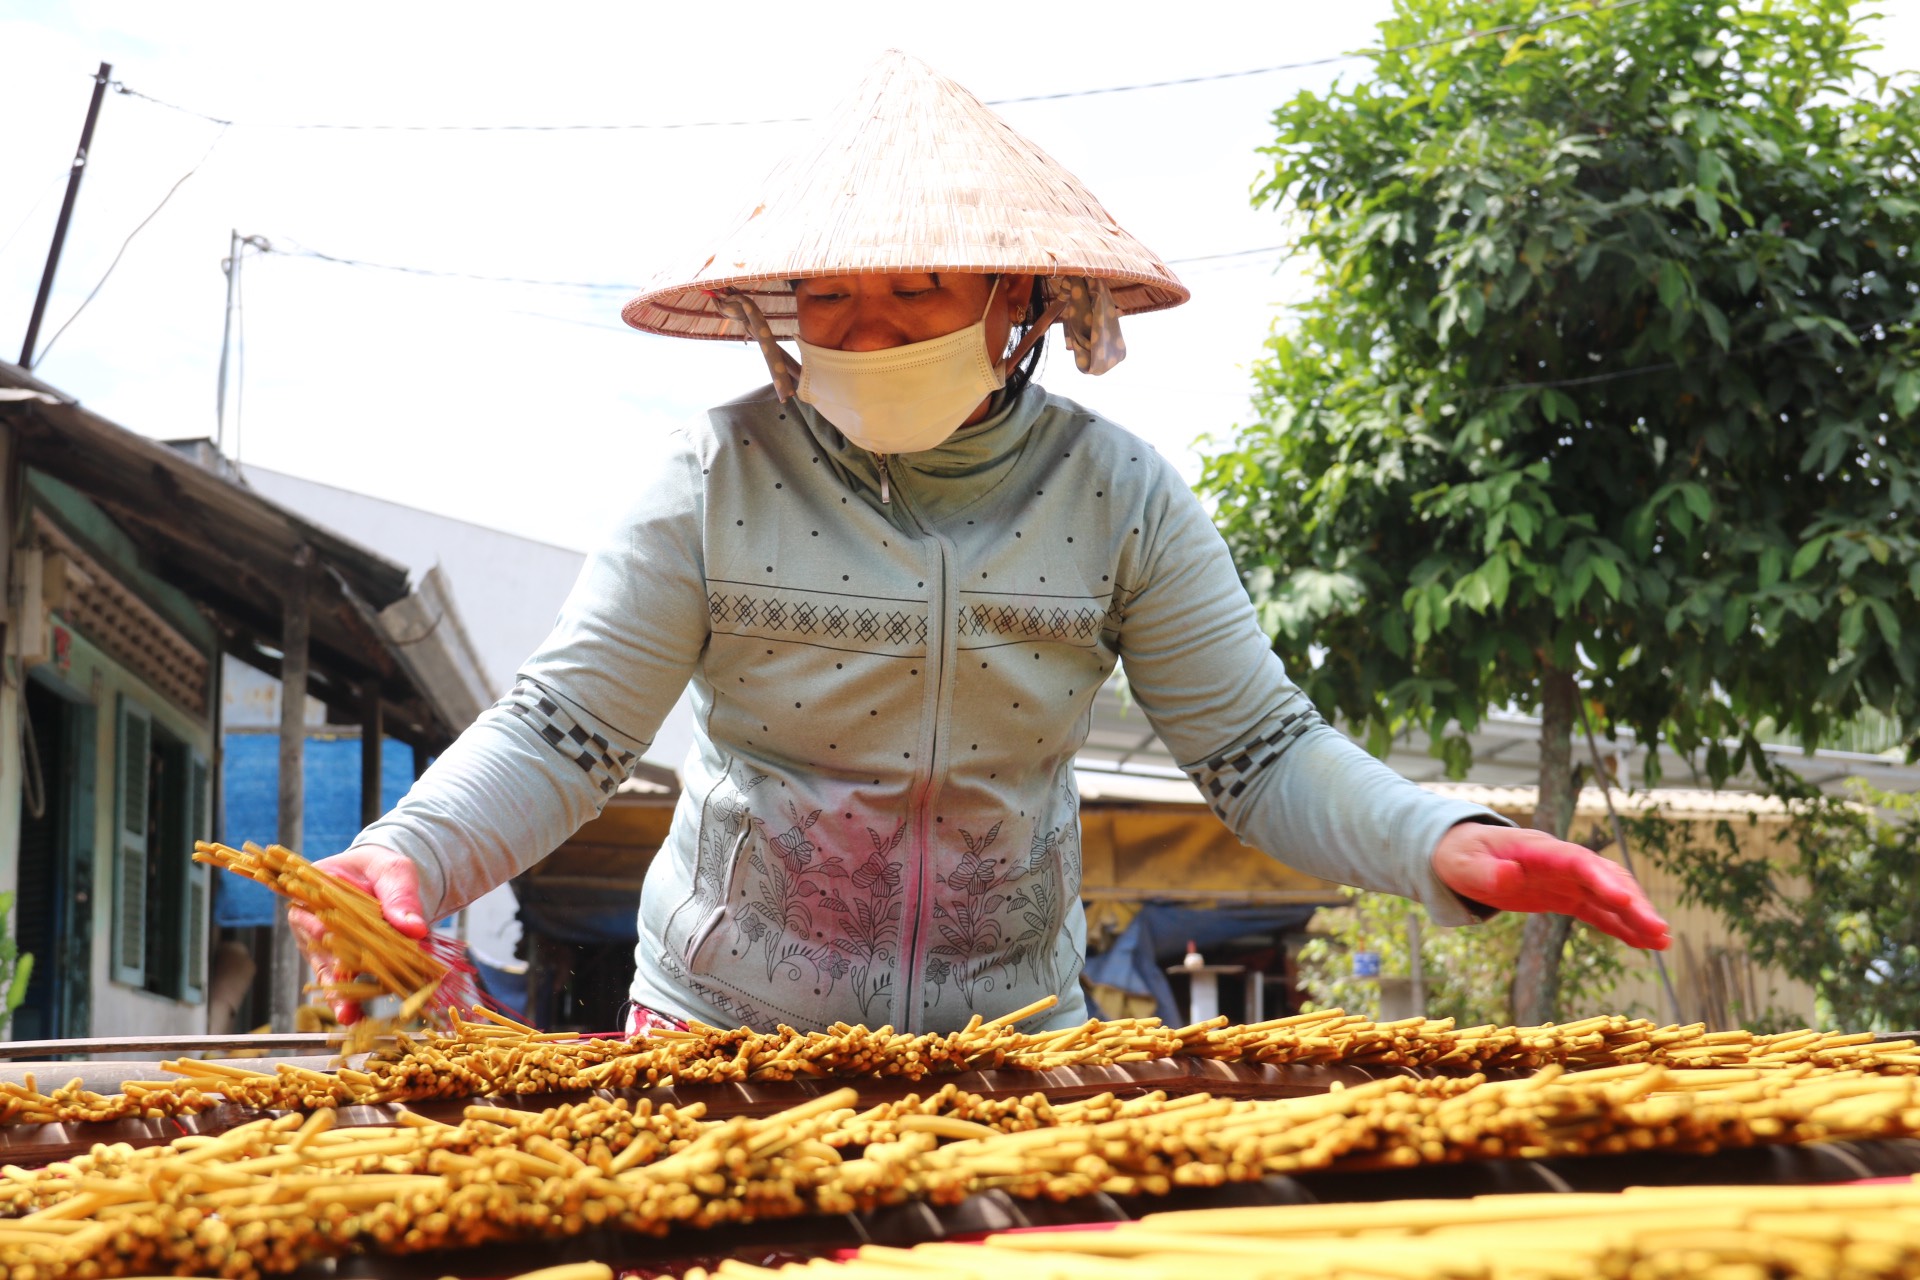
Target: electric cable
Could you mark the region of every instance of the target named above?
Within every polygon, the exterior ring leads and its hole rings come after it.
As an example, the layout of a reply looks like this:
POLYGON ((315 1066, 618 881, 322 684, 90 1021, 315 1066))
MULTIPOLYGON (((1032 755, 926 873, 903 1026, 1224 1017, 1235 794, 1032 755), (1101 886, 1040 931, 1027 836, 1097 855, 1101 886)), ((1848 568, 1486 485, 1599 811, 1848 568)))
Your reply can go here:
MULTIPOLYGON (((1267 66, 1152 81, 988 99, 986 105, 997 106, 1098 96, 1193 85, 1287 72, 1477 40, 1517 32, 1536 30, 1564 22, 1645 4, 1650 0, 1616 0, 1603 4, 1586 5, 1533 20, 1416 41, 1267 66)), ((249 127, 334 131, 419 132, 558 132, 647 131, 750 127, 813 122, 816 116, 651 122, 528 124, 436 124, 313 122, 255 125, 249 127)), ((109 83, 118 93, 223 126, 240 122, 167 101, 116 80, 109 83)))
POLYGON ((51 200, 54 195, 62 190, 70 179, 71 165, 69 164, 58 172, 42 194, 8 235, 4 241, 0 241, 0 255, 3 255, 20 233, 43 207, 51 200))
POLYGON ((34 361, 36 366, 41 365, 60 337, 79 317, 100 292, 119 264, 133 241, 166 206, 173 196, 204 164, 225 136, 227 126, 223 126, 198 161, 171 186, 155 207, 128 234, 99 280, 74 311, 37 352, 34 361))
MULTIPOLYGON (((282 241, 276 241, 272 248, 261 251, 291 257, 299 257, 358 268, 435 278, 577 290, 638 292, 643 286, 622 282, 598 282, 500 275, 372 261, 328 253, 291 242, 291 247, 282 247, 282 241)), ((1272 245, 1224 252, 1166 259, 1168 265, 1222 261, 1284 251, 1290 246, 1272 245)))

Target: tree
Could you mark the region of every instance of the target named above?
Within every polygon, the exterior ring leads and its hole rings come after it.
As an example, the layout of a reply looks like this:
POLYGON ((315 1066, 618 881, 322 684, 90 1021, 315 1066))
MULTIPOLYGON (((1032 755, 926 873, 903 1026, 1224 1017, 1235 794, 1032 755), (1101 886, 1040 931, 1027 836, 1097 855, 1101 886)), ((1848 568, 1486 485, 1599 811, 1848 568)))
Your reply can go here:
MULTIPOLYGON (((1346 906, 1315 915, 1316 935, 1301 948, 1298 980, 1316 1008, 1337 1008, 1377 1019, 1382 1016, 1380 978, 1354 974, 1353 953, 1368 950, 1379 957, 1381 974, 1399 978, 1411 973, 1411 941, 1408 925, 1421 911, 1416 904, 1388 893, 1354 892, 1346 906)), ((1507 985, 1522 939, 1521 918, 1504 915, 1473 931, 1423 929, 1418 932, 1426 990, 1424 1014, 1437 1018, 1453 1017, 1459 1026, 1512 1023, 1507 985)), ((1621 943, 1577 921, 1569 937, 1561 988, 1567 1008, 1575 1017, 1614 1011, 1605 1004, 1623 972, 1621 943)))
MULTIPOLYGON (((1316 294, 1273 334, 1256 372, 1255 419, 1202 478, 1276 647, 1317 702, 1363 729, 1376 750, 1405 725, 1423 726, 1456 776, 1470 763, 1466 737, 1489 707, 1539 707, 1542 719, 1539 827, 1564 835, 1574 794, 1572 735, 1585 710, 1607 735, 1622 726, 1698 760, 1715 783, 1761 762, 1752 728, 1764 716, 1806 742, 1869 707, 1920 726, 1920 538, 1912 519, 1920 478, 1920 204, 1913 191, 1920 108, 1908 85, 1865 75, 1863 41, 1844 0, 1630 0, 1543 22, 1564 0, 1398 0, 1378 51, 1369 78, 1282 106, 1257 204, 1291 210, 1316 269, 1316 294)), ((1531 920, 1516 977, 1516 1018, 1549 1018, 1566 920, 1531 920)))
POLYGON ((11 892, 0 891, 0 1037, 6 1034, 14 1012, 24 1003, 33 968, 34 956, 21 952, 8 926, 16 895, 11 892))
POLYGON ((1856 783, 1850 798, 1824 795, 1804 783, 1788 789, 1788 818, 1783 839, 1791 855, 1777 863, 1754 854, 1731 822, 1716 823, 1710 839, 1651 815, 1635 822, 1638 843, 1682 879, 1687 897, 1723 914, 1756 963, 1813 986, 1828 1024, 1849 1029, 1905 1030, 1920 1026, 1920 914, 1913 909, 1920 892, 1920 795, 1900 796, 1856 783))

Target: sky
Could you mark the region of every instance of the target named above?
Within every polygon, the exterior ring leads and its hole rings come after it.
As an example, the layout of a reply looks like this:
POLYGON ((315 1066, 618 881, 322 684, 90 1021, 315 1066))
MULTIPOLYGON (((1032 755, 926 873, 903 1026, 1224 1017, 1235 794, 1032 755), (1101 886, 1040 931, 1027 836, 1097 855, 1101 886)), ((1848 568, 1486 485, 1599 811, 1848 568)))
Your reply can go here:
MULTIPOLYGON (((630 288, 735 221, 776 159, 806 138, 804 123, 680 129, 453 131, 285 128, 290 124, 652 124, 819 116, 848 94, 882 50, 904 48, 987 100, 1224 73, 1337 55, 1372 43, 1390 0, 952 7, 854 3, 697 5, 432 3, 295 6, 153 0, 0 0, 0 358, 17 358, 98 63, 131 90, 234 123, 226 127, 131 95, 108 93, 42 335, 38 375, 115 421, 156 439, 213 435, 231 232, 263 238, 274 252, 247 254, 224 449, 249 463, 578 549, 592 548, 626 506, 635 476, 671 427, 766 380, 752 348, 636 334, 617 319, 630 288), (299 250, 456 276, 410 274, 299 257, 299 250), (77 321, 46 348, 126 244, 123 258, 77 321), (476 282, 457 273, 591 284, 594 288, 476 282), (130 243, 125 238, 188 172, 192 174, 130 243)), ((1196 478, 1203 437, 1229 438, 1248 414, 1251 367, 1274 320, 1305 288, 1299 264, 1285 261, 1282 216, 1250 205, 1274 108, 1293 94, 1364 73, 1364 61, 996 108, 1074 174, 1192 287, 1192 303, 1127 322, 1128 361, 1099 380, 1080 375, 1064 353, 1048 361, 1041 380, 1136 431, 1196 478)), ((1880 70, 1920 67, 1920 0, 1882 0, 1880 70)))

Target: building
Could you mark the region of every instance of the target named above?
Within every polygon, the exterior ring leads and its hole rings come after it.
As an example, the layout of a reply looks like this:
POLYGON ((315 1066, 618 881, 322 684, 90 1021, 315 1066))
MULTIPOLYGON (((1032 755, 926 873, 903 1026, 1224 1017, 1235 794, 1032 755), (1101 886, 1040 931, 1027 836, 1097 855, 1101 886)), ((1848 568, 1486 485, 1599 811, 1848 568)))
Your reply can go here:
MULTIPOLYGON (((407 565, 417 580, 442 580, 457 594, 465 640, 474 652, 487 702, 507 692, 520 665, 546 637, 584 562, 582 552, 264 468, 248 466, 244 481, 257 493, 407 565)), ((470 906, 446 927, 467 942, 475 958, 498 974, 511 974, 534 955, 522 944, 521 915, 531 880, 523 876, 516 887, 502 886, 470 906)), ((261 733, 278 722, 278 690, 271 680, 258 676, 229 680, 227 744, 236 760, 261 749, 261 733)), ((646 757, 647 766, 613 807, 622 811, 637 794, 656 795, 677 793, 674 774, 691 740, 690 713, 684 696, 660 729, 646 757)), ((335 724, 313 707, 308 714, 314 755, 332 763, 310 774, 309 790, 324 795, 340 792, 356 757, 357 726, 335 724)), ((611 963, 549 948, 541 986, 553 1000, 567 1001, 577 976, 582 992, 594 986, 585 975, 611 963)), ((335 824, 315 851, 331 852, 359 829, 335 824)), ((237 805, 248 803, 245 778, 229 776, 228 793, 237 805)), ((637 882, 627 908, 625 954, 630 957, 637 882)), ((547 939, 556 949, 593 945, 590 936, 547 939)), ((556 926, 567 917, 548 912, 541 918, 556 926)), ((385 797, 386 805, 396 801, 402 786, 385 797)), ((600 879, 619 879, 611 869, 600 879)), ((551 882, 553 868, 541 870, 551 882)))
MULTIPOLYGON (((457 643, 458 615, 440 583, 410 581, 405 569, 243 487, 215 457, 191 458, 109 422, 18 367, 0 361, 0 585, 4 585, 5 680, 0 683, 0 887, 19 893, 12 930, 37 958, 32 985, 10 1032, 14 1039, 206 1032, 216 991, 223 991, 223 1018, 255 1018, 298 984, 298 962, 289 942, 258 929, 223 936, 212 921, 211 871, 189 859, 193 842, 218 832, 224 755, 220 725, 225 657, 301 686, 329 708, 423 754, 441 749, 483 705, 457 643)), ((277 757, 299 767, 304 740, 282 733, 277 757)), ((294 819, 304 795, 297 782, 279 788, 294 819)))

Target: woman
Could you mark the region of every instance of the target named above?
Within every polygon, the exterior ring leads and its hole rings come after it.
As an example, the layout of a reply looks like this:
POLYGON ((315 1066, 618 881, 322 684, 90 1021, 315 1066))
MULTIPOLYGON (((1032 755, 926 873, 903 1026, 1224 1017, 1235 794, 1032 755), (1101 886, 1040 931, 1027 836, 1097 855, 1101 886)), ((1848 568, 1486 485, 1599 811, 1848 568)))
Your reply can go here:
MULTIPOLYGON (((1117 425, 1030 382, 1040 338, 1057 319, 1081 369, 1099 373, 1123 356, 1118 317, 1184 302, 1188 292, 1066 173, 958 86, 890 53, 814 146, 775 171, 757 208, 697 269, 666 278, 626 308, 628 322, 655 333, 757 340, 774 384, 714 410, 674 439, 615 538, 588 562, 553 633, 510 694, 469 728, 394 810, 323 867, 372 889, 408 933, 524 870, 600 810, 690 680, 697 728, 670 834, 643 886, 630 1028, 679 1022, 814 1029, 839 1021, 938 1031, 1059 995, 1043 1026, 1084 1020, 1077 799, 1072 770, 1097 691, 1123 658, 1133 696, 1220 816, 1245 840, 1312 874, 1420 899, 1441 924, 1464 924, 1498 909, 1568 911, 1638 946, 1665 946, 1666 928, 1625 873, 1597 855, 1406 783, 1323 722, 1271 653, 1221 540, 1177 472, 1117 425), (798 370, 777 339, 797 338, 798 370)), ((316 953, 325 945, 305 919, 295 923, 316 953)))

